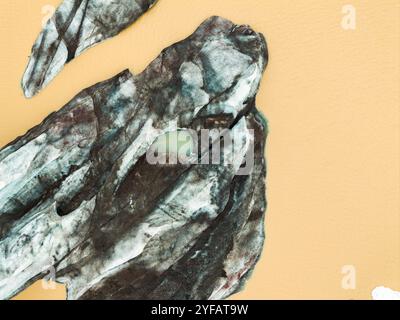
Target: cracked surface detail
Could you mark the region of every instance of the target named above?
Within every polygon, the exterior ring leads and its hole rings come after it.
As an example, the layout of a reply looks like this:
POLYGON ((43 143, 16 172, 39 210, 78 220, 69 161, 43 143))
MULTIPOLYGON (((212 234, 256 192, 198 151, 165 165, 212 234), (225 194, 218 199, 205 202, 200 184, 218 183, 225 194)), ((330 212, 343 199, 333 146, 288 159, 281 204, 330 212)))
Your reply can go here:
POLYGON ((34 96, 40 91, 61 71, 65 64, 69 62, 86 50, 98 43, 116 35, 134 22, 143 14, 153 6, 158 0, 64 0, 58 8, 53 16, 48 22, 37 39, 32 49, 32 53, 22 80, 22 86, 25 96, 29 98, 34 96))
POLYGON ((134 76, 128 70, 82 91, 67 105, 0 151, 0 299, 10 298, 41 277, 50 265, 55 268, 58 281, 67 284, 67 299, 223 299, 240 290, 260 257, 264 241, 265 185, 265 169, 264 151, 267 129, 265 122, 255 106, 255 99, 267 61, 267 49, 264 37, 247 26, 239 26, 218 16, 207 20, 188 38, 164 50, 141 74, 134 76), (232 151, 225 143, 222 148, 224 156, 233 158, 232 164, 149 164, 145 154, 159 137, 168 133, 188 129, 199 133, 203 129, 223 129, 240 142, 240 149, 232 151), (252 147, 255 161, 247 175, 240 175, 239 171, 252 147))

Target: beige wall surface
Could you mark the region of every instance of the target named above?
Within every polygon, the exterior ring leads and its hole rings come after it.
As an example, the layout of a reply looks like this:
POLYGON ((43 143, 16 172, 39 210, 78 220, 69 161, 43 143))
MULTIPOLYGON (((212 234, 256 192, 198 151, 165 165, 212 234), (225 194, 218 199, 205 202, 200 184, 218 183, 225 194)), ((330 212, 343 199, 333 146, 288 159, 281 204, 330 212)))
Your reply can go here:
MULTIPOLYGON (((267 153, 268 165, 268 206, 266 222, 266 243, 263 255, 244 291, 232 298, 241 299, 369 299, 373 288, 383 285, 400 291, 400 143, 399 139, 400 69, 400 1, 392 0, 298 0, 163 0, 135 24, 118 36, 90 50, 68 65, 58 77, 40 95, 28 101, 24 98, 19 85, 32 45, 41 28, 45 5, 57 6, 61 0, 0 0, 0 7, 0 134, 0 146, 5 144, 38 123, 52 111, 56 111, 82 89, 112 76, 127 67, 137 74, 165 47, 191 34, 202 21, 212 15, 220 15, 239 24, 249 24, 268 38, 270 61, 259 94, 257 104, 269 120, 270 130, 267 153), (341 9, 349 2, 356 10, 356 29, 345 30, 341 24, 344 14, 341 9), (343 287, 343 266, 352 266, 356 278, 355 289, 343 287)), ((16 298, 21 299, 65 299, 64 287, 59 286, 54 290, 44 290, 40 281, 16 298)))

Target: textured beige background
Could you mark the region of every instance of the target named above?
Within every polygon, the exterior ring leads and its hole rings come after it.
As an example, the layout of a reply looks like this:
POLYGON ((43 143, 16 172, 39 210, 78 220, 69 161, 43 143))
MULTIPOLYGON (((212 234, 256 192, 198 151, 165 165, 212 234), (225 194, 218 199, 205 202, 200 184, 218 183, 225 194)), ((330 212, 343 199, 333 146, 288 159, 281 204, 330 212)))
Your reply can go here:
MULTIPOLYGON (((343 1, 323 0, 163 0, 137 23, 117 37, 94 48, 69 65, 43 93, 31 100, 24 99, 19 84, 32 44, 41 28, 42 8, 46 4, 57 5, 60 0, 0 0, 0 38, 1 43, 0 66, 0 146, 5 144, 39 122, 51 111, 57 110, 83 88, 112 76, 127 67, 138 74, 166 46, 189 35, 204 19, 212 15, 220 15, 239 23, 251 24, 256 30, 264 33, 269 43, 271 60, 258 98, 258 105, 269 119, 270 131, 268 146, 268 186, 267 239, 264 254, 245 290, 234 298, 265 299, 333 298, 348 299, 370 298, 370 292, 375 286, 384 285, 400 291, 399 118, 399 22, 400 1, 391 0, 349 1, 357 10, 357 30, 345 31, 341 27, 343 1), (354 265, 357 272, 356 290, 345 290, 341 288, 342 265, 354 265)), ((43 290, 38 283, 18 297, 27 299, 62 298, 66 295, 61 285, 55 290, 43 290)))

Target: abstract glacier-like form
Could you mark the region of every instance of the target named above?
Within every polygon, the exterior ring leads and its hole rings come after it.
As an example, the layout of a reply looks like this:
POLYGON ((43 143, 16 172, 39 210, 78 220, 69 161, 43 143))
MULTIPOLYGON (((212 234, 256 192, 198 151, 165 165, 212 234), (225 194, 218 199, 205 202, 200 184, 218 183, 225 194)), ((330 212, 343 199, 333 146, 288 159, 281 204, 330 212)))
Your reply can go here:
POLYGON ((41 277, 51 265, 56 272, 57 280, 66 284, 68 299, 222 299, 238 291, 249 276, 261 254, 264 240, 265 188, 266 173, 264 151, 267 130, 265 122, 255 106, 255 99, 267 61, 267 49, 264 37, 247 26, 239 26, 219 17, 212 17, 204 22, 190 37, 166 49, 138 76, 125 71, 112 78, 84 90, 60 110, 0 151, 0 299, 10 298, 41 277), (224 156, 233 158, 232 164, 149 164, 145 154, 159 137, 169 132, 188 129, 198 132, 203 129, 223 129, 240 142, 240 148, 232 152, 224 145, 224 156), (237 174, 251 149, 255 155, 248 175, 237 174))
POLYGON ((133 23, 143 14, 154 5, 157 0, 64 0, 58 8, 53 16, 48 22, 37 39, 32 49, 32 53, 27 67, 22 80, 22 86, 25 96, 29 98, 34 96, 47 85, 63 69, 64 65, 72 60, 83 52, 96 44, 114 36, 133 23))

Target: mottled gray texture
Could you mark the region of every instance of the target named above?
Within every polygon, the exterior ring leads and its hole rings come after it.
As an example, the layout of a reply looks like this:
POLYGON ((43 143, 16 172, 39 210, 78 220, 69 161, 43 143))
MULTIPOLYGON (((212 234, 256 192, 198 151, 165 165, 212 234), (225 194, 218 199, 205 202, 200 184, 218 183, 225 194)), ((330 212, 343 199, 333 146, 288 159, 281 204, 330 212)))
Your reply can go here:
POLYGON ((48 22, 37 39, 32 49, 32 53, 27 67, 22 80, 22 86, 25 96, 29 98, 35 95, 41 90, 61 71, 65 64, 69 62, 86 50, 96 44, 116 35, 135 21, 150 8, 154 5, 157 0, 64 0, 58 8, 52 18, 48 22))
POLYGON ((59 111, 51 115, 41 124, 0 151, 0 299, 10 298, 35 280, 43 276, 50 264, 55 268, 58 280, 67 284, 69 299, 223 299, 236 292, 250 274, 261 254, 264 240, 265 174, 264 148, 267 130, 265 122, 255 107, 255 99, 267 60, 267 49, 263 36, 246 26, 238 26, 219 17, 212 17, 204 22, 192 36, 166 49, 141 74, 134 76, 127 70, 110 79, 84 90, 59 111), (145 152, 163 134, 181 129, 192 129, 198 132, 204 128, 223 129, 242 142, 241 148, 230 153, 226 146, 224 156, 233 156, 233 164, 195 165, 191 164, 151 165, 146 160, 145 152), (254 164, 248 175, 238 175, 239 169, 251 147, 254 147, 254 164))

